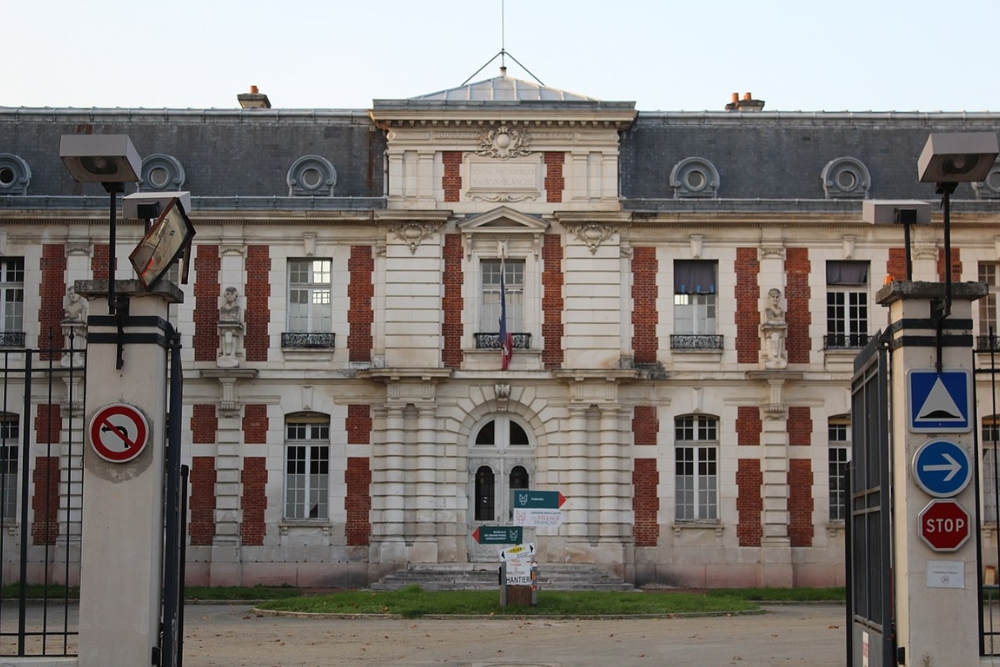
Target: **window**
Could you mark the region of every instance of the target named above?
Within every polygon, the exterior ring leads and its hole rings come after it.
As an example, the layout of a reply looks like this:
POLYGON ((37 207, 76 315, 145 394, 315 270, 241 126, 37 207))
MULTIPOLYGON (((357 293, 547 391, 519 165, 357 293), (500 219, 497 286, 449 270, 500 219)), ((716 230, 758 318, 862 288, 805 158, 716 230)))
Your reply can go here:
POLYGON ((482 289, 478 332, 475 336, 477 349, 500 349, 499 330, 499 323, 501 311, 501 266, 504 274, 504 287, 506 307, 507 329, 513 336, 513 347, 517 349, 530 349, 530 333, 525 333, 524 300, 524 286, 525 264, 523 260, 482 260, 481 265, 482 289))
POLYGON ((533 453, 529 436, 524 427, 507 416, 498 416, 488 420, 479 427, 472 442, 474 460, 481 463, 475 468, 474 481, 473 515, 476 521, 498 521, 506 525, 513 521, 513 495, 515 491, 530 488, 533 453))
POLYGON ((321 415, 300 415, 286 419, 285 518, 294 520, 307 519, 327 519, 329 515, 329 419, 321 415))
POLYGON ((718 442, 717 421, 714 417, 689 415, 675 419, 675 453, 676 457, 675 480, 676 521, 718 520, 718 442))
POLYGON ((847 514, 847 501, 849 493, 847 476, 850 457, 850 419, 846 416, 831 418, 828 422, 828 441, 829 517, 829 521, 845 521, 847 514))
POLYGON ((25 342, 23 328, 24 274, 24 258, 0 258, 0 347, 23 347, 25 342))
POLYGON ((716 283, 717 263, 713 261, 689 260, 674 261, 674 333, 671 337, 671 349, 721 349, 723 337, 716 335, 717 318, 716 307, 716 283))
POLYGON ((997 297, 996 293, 998 285, 998 263, 979 263, 978 278, 980 282, 985 282, 989 287, 987 296, 979 300, 979 335, 977 341, 977 350, 987 351, 991 349, 1000 350, 996 341, 1000 333, 997 329, 997 297), (993 340, 989 340, 992 332, 993 340))
POLYGON ((847 349, 864 347, 868 340, 868 286, 869 266, 867 262, 847 261, 830 261, 826 265, 827 281, 827 326, 826 349, 847 349))
POLYGON ((997 482, 998 460, 998 446, 1000 446, 1000 416, 995 415, 982 418, 983 463, 982 467, 983 513, 982 518, 985 523, 996 523, 998 519, 998 486, 997 482))
POLYGON ((332 331, 332 261, 328 259, 298 259, 288 261, 289 294, 288 299, 288 331, 282 335, 282 347, 315 348, 329 348, 334 346, 334 335, 332 331))
POLYGON ((6 521, 13 521, 17 519, 17 476, 19 444, 19 423, 17 415, 9 413, 0 413, 0 512, 2 512, 2 519, 6 521))

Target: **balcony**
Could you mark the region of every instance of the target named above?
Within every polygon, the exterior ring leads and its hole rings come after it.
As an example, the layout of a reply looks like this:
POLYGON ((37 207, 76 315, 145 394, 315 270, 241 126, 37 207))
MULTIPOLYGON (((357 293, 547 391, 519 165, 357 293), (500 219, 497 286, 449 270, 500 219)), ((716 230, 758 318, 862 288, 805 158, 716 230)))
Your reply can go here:
MULTIPOLYGON (((499 333, 496 333, 474 333, 475 343, 476 349, 501 349, 499 333)), ((531 349, 531 333, 512 333, 513 349, 526 350, 531 349)))
POLYGON ((994 334, 993 336, 987 335, 976 336, 976 352, 1000 352, 1000 337, 998 337, 994 334))
POLYGON ((17 331, 0 331, 0 348, 24 348, 25 344, 26 336, 25 332, 17 331))
POLYGON ((869 334, 827 334, 824 339, 825 341, 825 349, 829 350, 852 349, 859 349, 863 348, 867 345, 869 338, 869 334))
POLYGON ((719 350, 723 349, 723 344, 724 338, 722 335, 692 334, 674 334, 670 336, 670 345, 672 350, 683 350, 700 351, 719 350))
POLYGON ((281 338, 281 342, 282 348, 293 349, 331 349, 335 347, 335 333, 283 332, 281 338))

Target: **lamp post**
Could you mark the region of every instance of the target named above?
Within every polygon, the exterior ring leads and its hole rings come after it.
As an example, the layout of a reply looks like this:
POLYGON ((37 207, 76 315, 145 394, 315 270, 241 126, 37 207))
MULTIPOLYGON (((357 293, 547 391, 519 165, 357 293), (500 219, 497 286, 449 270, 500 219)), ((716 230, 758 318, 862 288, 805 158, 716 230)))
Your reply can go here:
POLYGON ((117 306, 114 293, 116 261, 116 195, 123 190, 123 184, 138 182, 141 169, 141 159, 127 135, 62 135, 60 143, 60 157, 76 182, 100 182, 109 194, 109 226, 108 291, 109 314, 116 314, 117 306))
POLYGON ((902 224, 904 228, 904 237, 906 268, 906 281, 912 281, 911 226, 915 224, 928 224, 930 220, 930 205, 926 202, 911 200, 864 200, 862 211, 862 220, 871 224, 902 224))
POLYGON ((971 133, 931 133, 918 159, 918 174, 920 182, 936 183, 936 191, 942 198, 945 264, 945 301, 935 307, 933 313, 937 328, 937 371, 941 372, 941 342, 944 320, 950 315, 952 296, 952 267, 950 225, 950 198, 959 183, 981 181, 986 178, 1000 151, 996 134, 991 132, 975 132, 971 133))

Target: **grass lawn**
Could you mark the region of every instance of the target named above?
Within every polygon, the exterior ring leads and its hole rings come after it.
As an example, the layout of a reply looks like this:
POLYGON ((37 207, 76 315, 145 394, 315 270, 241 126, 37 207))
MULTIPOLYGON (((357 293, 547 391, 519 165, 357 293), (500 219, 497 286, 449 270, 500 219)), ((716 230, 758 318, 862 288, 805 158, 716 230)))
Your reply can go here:
POLYGON ((344 591, 331 594, 270 601, 258 605, 260 609, 314 613, 364 614, 395 614, 409 619, 426 615, 599 616, 640 615, 665 615, 687 613, 719 613, 753 611, 759 607, 750 600, 732 597, 666 592, 649 593, 629 592, 573 592, 539 591, 536 607, 510 605, 505 609, 500 608, 499 591, 425 591, 416 585, 397 591, 344 591))

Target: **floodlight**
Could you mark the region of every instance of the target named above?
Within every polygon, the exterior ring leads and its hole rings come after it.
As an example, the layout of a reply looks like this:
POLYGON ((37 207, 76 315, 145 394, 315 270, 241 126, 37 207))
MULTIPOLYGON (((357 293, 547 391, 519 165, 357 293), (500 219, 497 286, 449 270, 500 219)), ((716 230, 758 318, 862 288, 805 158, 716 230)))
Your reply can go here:
MULTIPOLYGON (((75 180, 79 182, 101 182, 107 190, 110 184, 117 184, 140 181, 138 174, 141 170, 141 159, 127 135, 62 135, 60 143, 60 157, 75 180)), ((114 189, 120 190, 120 186, 114 189)))
POLYGON ((969 133, 931 133, 918 159, 918 167, 919 181, 940 184, 947 183, 976 182, 984 180, 993 166, 1000 151, 996 134, 992 132, 973 132, 969 133))
POLYGON ((931 220, 931 203, 915 200, 864 200, 862 210, 862 221, 874 224, 929 224, 931 220))

